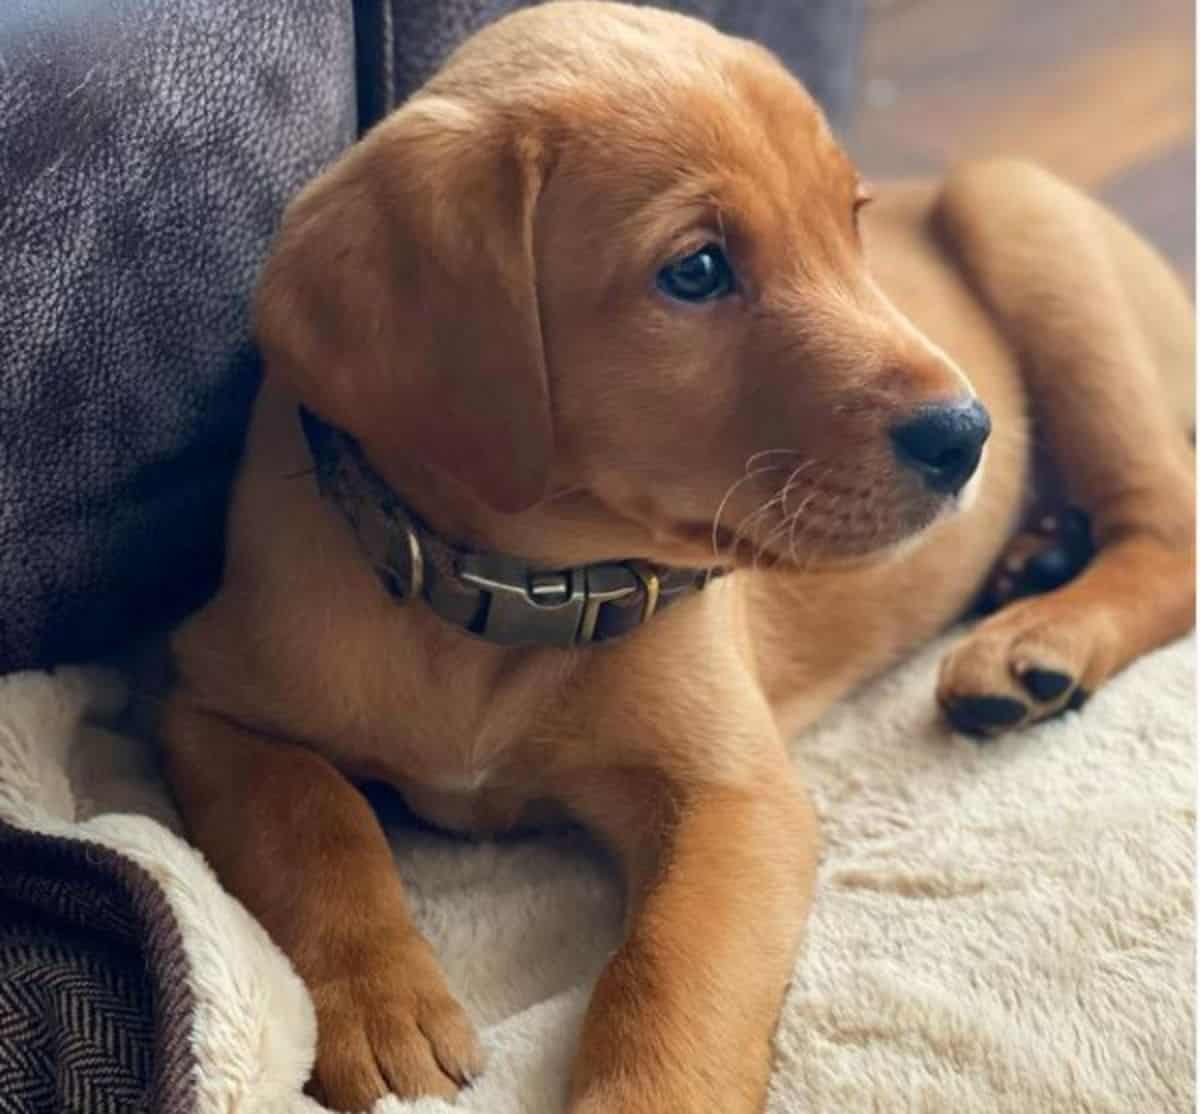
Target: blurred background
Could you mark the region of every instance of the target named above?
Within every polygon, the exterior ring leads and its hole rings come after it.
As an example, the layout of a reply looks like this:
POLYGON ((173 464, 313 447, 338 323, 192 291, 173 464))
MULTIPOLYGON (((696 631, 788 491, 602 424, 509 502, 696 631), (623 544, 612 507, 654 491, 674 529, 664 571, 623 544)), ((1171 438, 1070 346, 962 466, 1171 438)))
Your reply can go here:
POLYGON ((979 154, 1013 154, 1034 158, 1115 208, 1174 262, 1192 291, 1195 287, 1194 6, 1189 0, 868 0, 857 103, 847 139, 868 178, 931 173, 958 158, 979 154))

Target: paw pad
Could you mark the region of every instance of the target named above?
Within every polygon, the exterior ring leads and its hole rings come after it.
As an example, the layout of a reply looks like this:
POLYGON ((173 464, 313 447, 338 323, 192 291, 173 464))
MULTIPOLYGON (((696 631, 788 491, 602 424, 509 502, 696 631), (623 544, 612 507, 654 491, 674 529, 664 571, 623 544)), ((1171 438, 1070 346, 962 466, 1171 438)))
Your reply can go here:
POLYGON ((983 737, 1013 727, 1022 721, 1028 713, 1027 705, 1011 697, 986 695, 982 696, 966 696, 950 700, 943 704, 943 709, 949 722, 958 731, 976 737, 983 737))
POLYGON ((1050 702, 1059 698, 1073 685, 1073 680, 1068 674, 1055 670, 1036 668, 1025 670, 1019 678, 1031 695, 1041 702, 1050 702))

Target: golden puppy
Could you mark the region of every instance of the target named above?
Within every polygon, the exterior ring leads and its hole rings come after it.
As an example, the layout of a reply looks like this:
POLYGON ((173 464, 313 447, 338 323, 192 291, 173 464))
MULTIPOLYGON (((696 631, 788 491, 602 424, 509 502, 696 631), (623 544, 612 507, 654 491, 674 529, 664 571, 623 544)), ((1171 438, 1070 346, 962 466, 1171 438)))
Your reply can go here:
POLYGON ((386 779, 434 824, 488 832, 565 813, 611 847, 628 883, 628 935, 594 990, 567 1103, 574 1114, 738 1114, 762 1105, 774 1023, 811 897, 819 843, 813 814, 782 743, 851 686, 961 615, 1016 530, 1034 486, 1089 511, 1098 555, 1081 577, 987 619, 945 661, 938 697, 959 725, 984 732, 1037 720, 1072 704, 1138 655, 1193 625, 1193 455, 1185 436, 1193 344, 1192 309, 1164 264, 1120 222, 1064 184, 1030 166, 997 162, 964 166, 940 184, 879 188, 873 204, 805 90, 764 50, 673 14, 603 3, 553 3, 506 18, 468 42, 432 81, 294 200, 262 277, 255 313, 267 370, 233 504, 223 589, 174 639, 179 680, 162 721, 170 777, 196 843, 293 960, 313 994, 320 1022, 315 1086, 333 1106, 356 1110, 386 1092, 451 1094, 482 1068, 476 1037, 411 919, 381 829, 351 780, 386 779))

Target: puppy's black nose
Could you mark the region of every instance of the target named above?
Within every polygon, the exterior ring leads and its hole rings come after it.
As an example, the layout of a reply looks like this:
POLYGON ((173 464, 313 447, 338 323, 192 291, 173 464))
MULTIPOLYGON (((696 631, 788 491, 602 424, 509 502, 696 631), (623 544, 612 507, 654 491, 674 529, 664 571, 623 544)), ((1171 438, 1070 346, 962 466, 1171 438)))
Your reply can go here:
POLYGON ((991 422, 988 413, 976 399, 966 401, 928 406, 907 421, 892 430, 892 437, 898 455, 902 462, 920 472, 928 487, 935 491, 949 494, 959 491, 972 476, 981 458, 983 447, 991 431, 991 422))

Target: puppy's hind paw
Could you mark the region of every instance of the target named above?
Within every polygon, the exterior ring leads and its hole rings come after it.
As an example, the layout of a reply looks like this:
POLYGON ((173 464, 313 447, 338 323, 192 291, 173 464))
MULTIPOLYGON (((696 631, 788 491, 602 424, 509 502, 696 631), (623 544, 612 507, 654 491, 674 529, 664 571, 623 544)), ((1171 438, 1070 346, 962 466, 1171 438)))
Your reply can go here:
POLYGON ((1080 573, 1094 555, 1089 518, 1082 510, 1070 508, 1039 516, 1032 527, 1013 538, 988 580, 979 600, 979 611, 985 614, 993 612, 1020 598, 1048 592, 1061 587, 1080 573))

